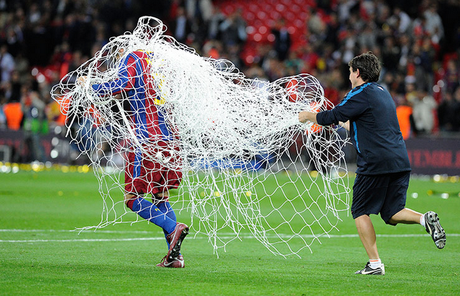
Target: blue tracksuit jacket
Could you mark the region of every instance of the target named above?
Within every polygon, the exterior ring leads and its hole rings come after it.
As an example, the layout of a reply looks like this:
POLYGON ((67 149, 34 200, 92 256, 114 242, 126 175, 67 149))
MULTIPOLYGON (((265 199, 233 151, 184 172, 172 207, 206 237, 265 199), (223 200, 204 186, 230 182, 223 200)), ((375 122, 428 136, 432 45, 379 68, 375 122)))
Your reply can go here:
POLYGON ((396 114, 396 110, 394 102, 388 91, 378 84, 372 82, 358 86, 351 90, 345 97, 341 103, 331 110, 324 111, 317 114, 317 122, 321 125, 325 125, 338 124, 339 121, 345 122, 350 119, 350 136, 357 151, 357 169, 356 173, 366 175, 372 175, 392 173, 407 171, 411 170, 405 143, 402 136, 396 114))

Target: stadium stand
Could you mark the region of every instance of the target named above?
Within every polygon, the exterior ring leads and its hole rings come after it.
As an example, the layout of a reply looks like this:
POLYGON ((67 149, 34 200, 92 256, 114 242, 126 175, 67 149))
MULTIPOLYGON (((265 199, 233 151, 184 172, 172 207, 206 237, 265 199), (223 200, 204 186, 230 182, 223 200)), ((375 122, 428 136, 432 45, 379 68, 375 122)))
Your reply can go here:
POLYGON ((108 0, 100 1, 78 0, 74 1, 54 0, 35 1, 20 0, 16 1, 0 1, 0 78, 0 129, 18 129, 18 103, 23 107, 30 92, 35 92, 46 106, 45 113, 51 132, 63 125, 63 119, 58 115, 49 94, 51 87, 67 73, 86 61, 112 37, 134 28, 137 18, 143 15, 152 15, 164 20, 170 29, 168 33, 179 38, 205 56, 229 59, 248 76, 272 81, 280 77, 305 72, 315 75, 323 84, 326 96, 334 103, 338 103, 349 88, 347 63, 351 57, 360 52, 372 50, 383 62, 382 84, 390 90, 398 106, 403 106, 405 138, 430 137, 460 137, 460 63, 458 57, 460 49, 460 3, 454 0, 434 1, 430 0, 401 2, 392 0, 380 1, 335 0, 190 0, 158 1, 152 6, 147 0, 135 1, 108 0), (421 133, 410 114, 410 109, 421 107, 432 98, 435 105, 430 109, 433 124, 421 133), (417 100, 408 89, 413 89, 424 94, 417 100), (17 107, 12 118, 11 106, 17 107))

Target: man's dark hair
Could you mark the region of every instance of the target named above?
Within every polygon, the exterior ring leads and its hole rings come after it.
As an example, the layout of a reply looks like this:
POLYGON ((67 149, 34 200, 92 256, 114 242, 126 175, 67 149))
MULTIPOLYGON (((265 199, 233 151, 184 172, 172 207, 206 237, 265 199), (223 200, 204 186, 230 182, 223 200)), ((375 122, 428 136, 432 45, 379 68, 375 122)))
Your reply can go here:
POLYGON ((348 64, 355 72, 358 68, 360 72, 360 77, 366 82, 377 82, 379 79, 381 68, 380 62, 376 56, 370 51, 359 55, 353 58, 348 64))

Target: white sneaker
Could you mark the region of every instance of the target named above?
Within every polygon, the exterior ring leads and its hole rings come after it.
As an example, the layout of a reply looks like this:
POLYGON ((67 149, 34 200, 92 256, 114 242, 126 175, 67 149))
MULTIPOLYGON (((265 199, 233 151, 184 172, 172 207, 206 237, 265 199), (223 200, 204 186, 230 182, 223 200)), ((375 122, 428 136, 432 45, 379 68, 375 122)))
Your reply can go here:
POLYGON ((385 273, 385 271, 384 264, 380 264, 382 265, 378 268, 373 269, 373 268, 370 267, 370 262, 367 262, 367 263, 364 269, 356 271, 355 274, 370 275, 384 275, 385 273))

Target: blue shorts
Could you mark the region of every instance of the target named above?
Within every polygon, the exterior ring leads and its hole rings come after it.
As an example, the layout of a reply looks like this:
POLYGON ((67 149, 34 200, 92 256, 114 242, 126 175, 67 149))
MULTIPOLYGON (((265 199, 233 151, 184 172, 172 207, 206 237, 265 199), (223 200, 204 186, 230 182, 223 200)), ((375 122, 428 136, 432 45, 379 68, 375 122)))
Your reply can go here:
POLYGON ((392 216, 405 208, 406 200, 406 195, 409 183, 410 175, 410 171, 403 172, 378 175, 364 175, 358 174, 355 180, 353 188, 353 198, 351 210, 354 219, 363 215, 380 214, 386 224, 392 224, 388 222, 392 216))

